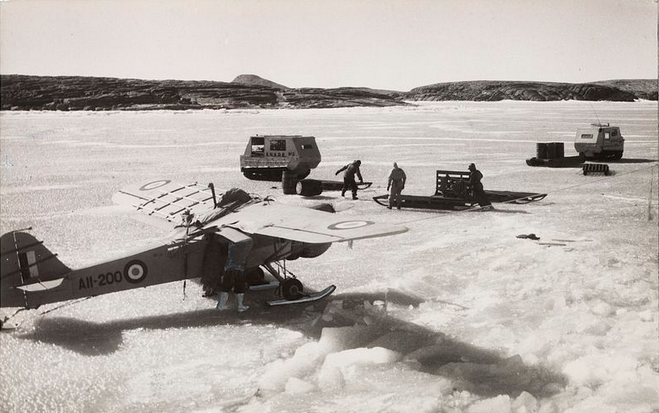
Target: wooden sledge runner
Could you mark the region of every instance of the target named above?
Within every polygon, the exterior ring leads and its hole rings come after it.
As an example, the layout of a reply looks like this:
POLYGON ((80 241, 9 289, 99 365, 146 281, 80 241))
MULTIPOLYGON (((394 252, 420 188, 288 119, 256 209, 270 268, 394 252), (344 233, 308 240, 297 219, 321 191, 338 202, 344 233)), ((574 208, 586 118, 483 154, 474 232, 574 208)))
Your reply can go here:
MULTIPOLYGON (((446 210, 457 210, 466 209, 470 207, 465 200, 457 198, 449 198, 441 196, 425 196, 405 195, 401 195, 401 207, 404 208, 425 209, 446 210)), ((373 197, 374 201, 383 206, 389 206, 389 195, 386 194, 373 197)))
MULTIPOLYGON (((343 186, 343 182, 341 181, 324 180, 320 180, 322 187, 323 191, 338 191, 342 190, 343 186)), ((369 188, 373 182, 363 182, 361 183, 357 182, 357 189, 362 190, 369 188)))

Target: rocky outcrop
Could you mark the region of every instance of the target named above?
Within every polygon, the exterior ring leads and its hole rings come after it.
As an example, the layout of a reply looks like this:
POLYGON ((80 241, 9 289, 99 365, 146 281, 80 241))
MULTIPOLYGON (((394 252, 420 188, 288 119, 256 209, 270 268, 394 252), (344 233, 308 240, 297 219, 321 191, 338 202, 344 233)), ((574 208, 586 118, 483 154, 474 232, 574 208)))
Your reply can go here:
POLYGON ((272 82, 266 85, 246 84, 239 82, 191 81, 165 80, 166 81, 86 77, 55 77, 12 75, 1 75, 1 110, 156 110, 269 108, 326 108, 364 106, 380 107, 385 106, 405 105, 401 98, 364 89, 341 88, 337 89, 290 89, 272 82))
POLYGON ((639 99, 657 100, 656 80, 621 80, 581 84, 537 82, 480 81, 442 83, 419 87, 405 92, 346 87, 329 89, 317 88, 289 88, 253 75, 240 75, 233 82, 123 79, 92 77, 57 77, 14 75, 1 75, 0 79, 1 110, 162 110, 263 108, 268 109, 291 108, 330 108, 366 106, 379 107, 407 105, 406 101, 435 101, 458 100, 482 101, 519 100, 548 101, 557 100, 582 100, 633 101, 639 99))
POLYGON ((578 100, 598 101, 598 100, 631 102, 638 98, 634 93, 621 90, 615 87, 591 83, 582 84, 537 82, 478 81, 462 82, 441 83, 415 88, 403 95, 406 100, 434 101, 455 100, 482 101, 518 100, 539 101, 578 100))
POLYGON ((651 100, 658 101, 658 85, 659 81, 656 79, 630 79, 625 80, 611 80, 598 82, 594 82, 595 84, 613 87, 624 91, 633 93, 639 99, 651 100))
POLYGON ((245 85, 258 86, 263 86, 275 89, 289 89, 288 87, 281 85, 266 79, 264 79, 256 75, 248 74, 244 74, 237 77, 231 82, 245 85))

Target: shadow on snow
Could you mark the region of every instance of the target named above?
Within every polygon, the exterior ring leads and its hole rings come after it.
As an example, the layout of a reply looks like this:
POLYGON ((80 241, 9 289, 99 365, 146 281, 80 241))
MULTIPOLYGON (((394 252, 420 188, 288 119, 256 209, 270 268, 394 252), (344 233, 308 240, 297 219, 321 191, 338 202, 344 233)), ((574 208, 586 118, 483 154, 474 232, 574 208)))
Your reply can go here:
MULTIPOLYGON (((54 344, 87 356, 107 355, 120 350, 123 341, 122 332, 136 329, 208 328, 242 324, 265 325, 276 325, 298 331, 315 340, 320 339, 323 328, 348 327, 350 348, 383 347, 402 354, 405 362, 416 370, 450 379, 455 383, 455 390, 465 390, 485 397, 507 394, 515 398, 524 390, 538 397, 547 397, 560 392, 567 382, 565 377, 545 367, 526 365, 519 356, 503 357, 495 351, 475 346, 422 326, 395 318, 384 312, 371 318, 370 323, 364 321, 373 314, 365 310, 365 303, 385 299, 385 292, 342 294, 336 295, 333 300, 324 300, 310 304, 271 308, 264 303, 272 297, 271 292, 255 291, 249 295, 250 311, 238 315, 234 310, 218 312, 215 308, 101 323, 96 323, 69 318, 44 317, 33 331, 13 334, 18 338, 54 344), (331 317, 323 316, 329 304, 341 303, 338 311, 330 311, 331 317)), ((387 291, 387 304, 414 308, 423 302, 421 298, 395 291, 387 291)))

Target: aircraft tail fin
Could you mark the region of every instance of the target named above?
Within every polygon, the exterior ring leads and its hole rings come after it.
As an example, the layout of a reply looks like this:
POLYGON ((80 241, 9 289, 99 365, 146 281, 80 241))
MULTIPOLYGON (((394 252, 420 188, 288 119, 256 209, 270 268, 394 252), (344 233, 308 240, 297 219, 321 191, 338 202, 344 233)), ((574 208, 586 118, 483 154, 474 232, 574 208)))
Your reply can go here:
POLYGON ((52 281, 63 277, 72 270, 61 262, 54 253, 44 246, 42 242, 23 230, 5 233, 0 239, 0 307, 29 307, 25 292, 30 290, 17 288, 18 287, 34 283, 52 281))

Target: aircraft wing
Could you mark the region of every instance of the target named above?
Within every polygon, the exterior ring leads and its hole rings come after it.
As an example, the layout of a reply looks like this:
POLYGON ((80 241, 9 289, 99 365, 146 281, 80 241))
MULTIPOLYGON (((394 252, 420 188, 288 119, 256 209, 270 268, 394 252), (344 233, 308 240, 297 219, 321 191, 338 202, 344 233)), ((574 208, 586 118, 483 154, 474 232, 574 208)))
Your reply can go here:
POLYGON ((198 184, 183 185, 167 180, 157 180, 142 184, 135 184, 124 188, 113 196, 113 201, 118 204, 130 206, 150 216, 161 218, 160 222, 167 223, 171 228, 183 222, 183 215, 187 210, 195 215, 195 219, 203 222, 201 230, 215 230, 231 234, 227 229, 232 228, 247 234, 255 234, 309 243, 325 243, 340 242, 398 234, 408 231, 406 227, 392 224, 380 223, 367 219, 324 212, 308 208, 283 204, 269 200, 250 204, 236 211, 215 209, 212 192, 209 188, 198 184))
POLYGON ((211 190, 207 187, 197 184, 184 185, 162 179, 140 184, 129 185, 115 194, 112 199, 117 204, 130 206, 141 212, 153 217, 157 217, 170 222, 172 227, 182 222, 182 214, 187 210, 197 215, 214 208, 214 203, 211 190))
POLYGON ((345 216, 296 206, 286 205, 276 202, 261 202, 261 203, 249 206, 231 215, 224 217, 220 221, 226 221, 224 225, 241 231, 248 234, 255 234, 308 243, 324 243, 341 242, 399 234, 407 231, 407 228, 399 225, 384 223, 378 223, 371 220, 353 216, 345 216))

